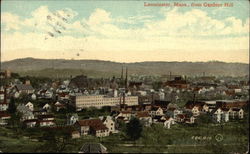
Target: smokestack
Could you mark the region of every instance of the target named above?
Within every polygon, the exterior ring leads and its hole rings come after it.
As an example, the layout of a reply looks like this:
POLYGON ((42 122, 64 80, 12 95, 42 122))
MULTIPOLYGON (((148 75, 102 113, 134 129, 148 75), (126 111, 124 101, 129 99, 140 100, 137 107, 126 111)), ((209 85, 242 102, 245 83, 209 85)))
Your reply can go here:
POLYGON ((171 70, 169 76, 170 74, 170 81, 172 78, 171 70))
POLYGON ((122 81, 123 79, 123 67, 122 65, 121 77, 122 81))
POLYGON ((126 71, 125 84, 125 89, 127 92, 127 84, 128 80, 127 82, 128 78, 128 70, 126 66, 126 71))
POLYGON ((4 103, 7 103, 7 91, 5 86, 4 91, 4 103))

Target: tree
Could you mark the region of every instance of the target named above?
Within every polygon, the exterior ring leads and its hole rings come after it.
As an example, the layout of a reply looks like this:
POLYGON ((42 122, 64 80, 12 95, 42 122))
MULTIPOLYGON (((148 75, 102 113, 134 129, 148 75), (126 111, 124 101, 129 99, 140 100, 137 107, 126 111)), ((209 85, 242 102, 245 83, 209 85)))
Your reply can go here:
POLYGON ((202 124, 208 124, 213 122, 213 120, 211 116, 207 114, 202 114, 198 117, 197 122, 197 123, 202 124))
POLYGON ((140 119, 134 118, 132 118, 129 122, 126 127, 126 133, 129 138, 133 140, 136 140, 140 138, 141 137, 142 129, 142 125, 139 120, 140 119))
POLYGON ((13 97, 11 97, 9 105, 8 110, 9 113, 14 114, 16 112, 16 108, 15 101, 13 97))

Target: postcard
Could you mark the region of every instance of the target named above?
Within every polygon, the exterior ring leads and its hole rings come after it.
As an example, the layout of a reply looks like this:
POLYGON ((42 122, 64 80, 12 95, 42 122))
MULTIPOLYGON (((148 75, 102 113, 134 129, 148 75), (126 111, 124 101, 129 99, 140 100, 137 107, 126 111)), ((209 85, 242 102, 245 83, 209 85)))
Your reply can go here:
POLYGON ((7 153, 48 153, 52 152, 67 153, 248 153, 249 149, 249 19, 249 0, 66 0, 1 0, 1 7, 0 104, 0 152, 7 153))

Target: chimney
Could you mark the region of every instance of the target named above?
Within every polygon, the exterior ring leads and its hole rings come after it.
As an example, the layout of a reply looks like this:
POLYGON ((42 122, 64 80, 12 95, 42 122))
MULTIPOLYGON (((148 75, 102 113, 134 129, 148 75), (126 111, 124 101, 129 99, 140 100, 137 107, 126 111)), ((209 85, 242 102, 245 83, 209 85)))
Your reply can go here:
POLYGON ((170 81, 172 79, 172 75, 170 70, 169 74, 170 72, 169 76, 170 74, 170 81))

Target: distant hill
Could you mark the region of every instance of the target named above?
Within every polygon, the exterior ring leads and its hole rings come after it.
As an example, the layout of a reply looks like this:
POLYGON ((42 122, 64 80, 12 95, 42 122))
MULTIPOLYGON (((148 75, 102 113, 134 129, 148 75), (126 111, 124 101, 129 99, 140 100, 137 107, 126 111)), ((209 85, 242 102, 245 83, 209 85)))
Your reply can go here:
POLYGON ((201 75, 204 71, 206 75, 227 76, 244 76, 249 74, 249 64, 237 63, 228 63, 215 61, 207 62, 149 62, 124 63, 120 63, 108 61, 94 60, 75 60, 53 59, 43 59, 26 58, 22 59, 18 59, 4 62, 0 65, 2 70, 7 69, 11 70, 12 72, 16 72, 22 75, 43 76, 53 77, 60 76, 73 76, 81 74, 85 74, 89 76, 96 77, 103 77, 120 76, 122 66, 128 67, 128 73, 131 74, 160 75, 169 74, 170 71, 172 74, 187 75, 201 75))

